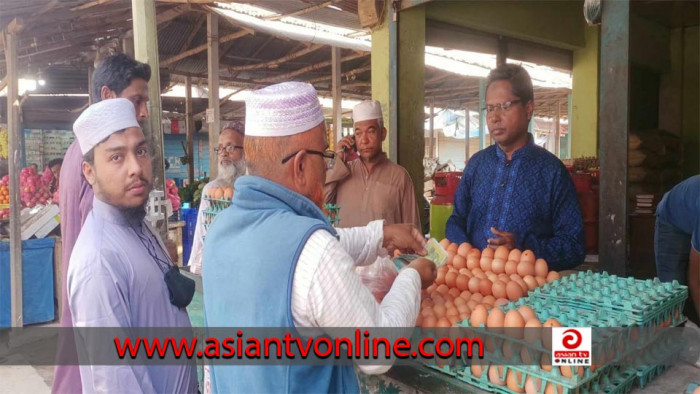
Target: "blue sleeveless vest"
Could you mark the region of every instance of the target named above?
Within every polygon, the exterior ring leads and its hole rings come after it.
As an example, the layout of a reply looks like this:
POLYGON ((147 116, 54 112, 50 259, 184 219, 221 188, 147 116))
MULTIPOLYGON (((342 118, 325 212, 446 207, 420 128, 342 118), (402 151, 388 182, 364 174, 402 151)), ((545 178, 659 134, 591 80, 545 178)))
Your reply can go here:
MULTIPOLYGON (((235 181, 235 194, 231 207, 219 214, 209 229, 205 242, 202 271, 205 319, 208 327, 294 327, 291 309, 292 280, 299 256, 307 240, 315 230, 323 229, 338 236, 320 209, 307 198, 280 185, 259 177, 244 176, 235 181)), ((221 393, 359 393, 357 379, 352 366, 325 365, 321 366, 286 365, 251 366, 211 365, 211 380, 213 392, 221 393)))

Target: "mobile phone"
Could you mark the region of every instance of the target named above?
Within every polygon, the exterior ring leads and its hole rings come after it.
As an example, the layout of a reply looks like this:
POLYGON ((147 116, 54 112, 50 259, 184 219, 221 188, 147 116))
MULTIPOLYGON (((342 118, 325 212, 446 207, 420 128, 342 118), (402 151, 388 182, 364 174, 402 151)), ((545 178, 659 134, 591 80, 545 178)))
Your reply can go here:
MULTIPOLYGON (((355 136, 353 135, 349 137, 352 139, 352 144, 351 146, 353 151, 356 152, 357 152, 357 149, 355 140, 355 136)), ((343 150, 344 151, 348 150, 347 149, 344 145, 343 150)))

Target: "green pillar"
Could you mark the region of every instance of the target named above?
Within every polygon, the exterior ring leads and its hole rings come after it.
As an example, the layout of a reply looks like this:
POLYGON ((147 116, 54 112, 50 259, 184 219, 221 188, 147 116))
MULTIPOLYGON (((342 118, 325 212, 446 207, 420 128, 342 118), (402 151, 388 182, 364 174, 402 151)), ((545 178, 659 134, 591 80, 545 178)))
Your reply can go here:
POLYGON ((569 151, 569 157, 598 156, 598 104, 599 92, 600 26, 585 27, 585 35, 586 45, 584 49, 575 50, 573 54, 572 89, 573 93, 570 100, 569 137, 571 141, 571 147, 569 151))
POLYGON ((486 106, 485 102, 486 86, 486 80, 482 79, 479 83, 479 150, 483 150, 485 147, 485 142, 487 131, 486 112, 482 109, 486 106))
POLYGON ((417 6, 400 12, 395 21, 391 2, 387 2, 383 24, 373 31, 372 40, 372 96, 382 104, 385 126, 389 132, 383 147, 390 159, 403 166, 408 172, 413 182, 418 202, 422 201, 424 172, 423 161, 425 154, 424 128, 425 34, 425 6, 417 6))

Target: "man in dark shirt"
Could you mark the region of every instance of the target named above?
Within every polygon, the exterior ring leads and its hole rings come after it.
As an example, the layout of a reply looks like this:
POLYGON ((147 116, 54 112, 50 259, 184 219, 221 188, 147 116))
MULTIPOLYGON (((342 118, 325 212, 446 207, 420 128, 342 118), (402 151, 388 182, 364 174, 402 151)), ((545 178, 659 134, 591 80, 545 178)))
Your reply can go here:
POLYGON ((452 242, 461 243, 467 241, 480 249, 504 245, 510 249, 530 249, 538 257, 545 258, 551 270, 563 270, 572 268, 582 262, 585 256, 585 241, 582 217, 574 185, 562 162, 555 156, 544 149, 535 145, 527 129, 534 112, 534 94, 531 80, 526 70, 519 65, 505 64, 491 71, 487 80, 486 103, 487 122, 491 138, 497 143, 473 155, 464 171, 454 199, 454 210, 446 225, 446 235, 452 242))

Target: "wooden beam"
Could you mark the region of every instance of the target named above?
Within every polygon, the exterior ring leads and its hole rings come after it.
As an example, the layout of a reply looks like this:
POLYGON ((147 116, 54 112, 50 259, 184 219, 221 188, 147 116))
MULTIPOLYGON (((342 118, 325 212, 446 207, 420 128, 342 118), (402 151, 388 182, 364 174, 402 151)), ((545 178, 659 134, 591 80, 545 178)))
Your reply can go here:
POLYGON ((157 24, 159 25, 171 21, 181 15, 191 10, 190 6, 186 5, 178 6, 169 9, 169 10, 162 12, 157 15, 157 24))
MULTIPOLYGON (((165 191, 165 174, 162 123, 162 111, 159 68, 157 30, 157 20, 155 0, 132 0, 133 26, 134 36, 139 38, 134 40, 135 59, 149 65, 152 73, 148 86, 149 99, 148 103, 149 117, 143 126, 144 133, 149 144, 153 149, 153 156, 152 160, 154 172, 154 190, 165 191)), ((156 222, 157 230, 164 240, 167 234, 167 218, 156 222)))
POLYGON ((192 30, 191 30, 189 35, 185 41, 180 48, 179 53, 181 53, 188 49, 191 44, 193 40, 196 36, 204 22, 206 22, 206 15, 201 15, 198 19, 192 30))
MULTIPOLYGON (((161 61, 161 66, 165 67, 183 59, 193 55, 199 53, 206 51, 208 47, 208 44, 204 44, 199 46, 172 57, 162 62, 161 61)), ((223 43, 237 39, 245 36, 251 33, 247 30, 242 30, 235 33, 230 34, 220 38, 220 40, 217 36, 217 43, 223 43)))
POLYGON ((82 5, 70 8, 70 11, 74 11, 73 12, 82 10, 90 8, 96 6, 109 3, 115 1, 113 0, 94 0, 82 5))
MULTIPOLYGON (((220 126, 219 74, 219 49, 220 41, 218 36, 219 32, 219 17, 217 13, 212 12, 207 15, 207 45, 205 46, 207 50, 208 68, 208 83, 209 109, 210 115, 207 120, 209 132, 209 148, 210 166, 209 170, 210 176, 210 180, 216 178, 218 171, 218 163, 217 156, 215 149, 218 145, 220 126)), ((235 34, 241 34, 241 37, 248 34, 245 30, 235 34)))
POLYGON ((0 91, 2 91, 7 85, 7 74, 6 76, 1 79, 3 80, 0 80, 0 91))
POLYGON ((7 71, 6 80, 8 86, 7 97, 7 116, 9 153, 8 157, 10 184, 10 281, 11 327, 23 327, 22 280, 22 258, 20 204, 20 181, 19 176, 21 168, 20 157, 20 140, 22 131, 19 118, 18 85, 17 32, 17 26, 22 24, 15 19, 10 24, 2 33, 5 44, 5 55, 7 71))
POLYGON ((264 20, 273 21, 288 17, 293 17, 306 14, 326 7, 335 3, 339 2, 341 0, 330 0, 325 2, 290 13, 287 14, 271 16, 264 18, 264 20))
POLYGON ((276 68, 283 63, 292 60, 310 53, 316 51, 325 47, 325 45, 314 44, 309 47, 277 59, 265 62, 248 65, 228 67, 228 70, 233 71, 240 71, 261 69, 268 68, 276 68))
POLYGON ((192 4, 196 4, 201 5, 214 4, 218 2, 221 3, 231 3, 234 1, 232 0, 157 0, 158 2, 163 3, 169 3, 192 4))
POLYGON ((186 138, 187 142, 186 147, 186 155, 188 159, 188 180, 191 185, 194 181, 194 144, 195 128, 193 114, 193 110, 191 90, 191 78, 187 76, 185 80, 186 92, 186 138))
MULTIPOLYGON (((267 78, 257 80, 256 82, 264 83, 267 82, 277 82, 286 80, 292 78, 310 71, 317 70, 327 67, 331 66, 332 62, 329 60, 312 65, 287 73, 267 78)), ((370 53, 358 53, 341 58, 341 62, 345 62, 365 57, 370 55, 370 53)))
MULTIPOLYGON (((371 70, 371 64, 351 70, 350 70, 342 74, 341 77, 347 79, 352 76, 355 75, 371 70)), ((315 83, 325 81, 329 79, 329 76, 321 76, 323 77, 319 77, 309 80, 309 83, 315 83)))
MULTIPOLYGON (((435 146, 434 123, 434 103, 431 102, 430 106, 429 125, 429 131, 430 135, 429 140, 429 157, 432 158, 434 157, 435 146)), ((467 120, 467 130, 469 124, 467 120)))
MULTIPOLYGON (((234 95, 246 89, 247 88, 238 88, 225 96, 218 101, 220 101, 219 106, 220 108, 234 95)), ((206 110, 193 115, 195 119, 199 119, 204 118, 206 114, 206 110)))

